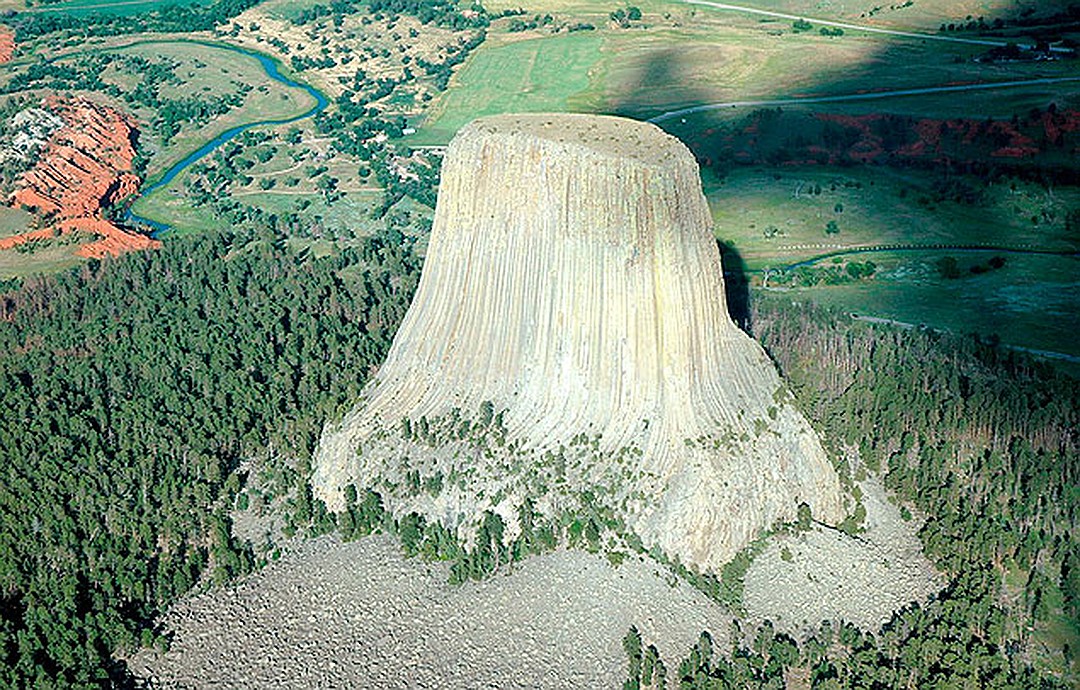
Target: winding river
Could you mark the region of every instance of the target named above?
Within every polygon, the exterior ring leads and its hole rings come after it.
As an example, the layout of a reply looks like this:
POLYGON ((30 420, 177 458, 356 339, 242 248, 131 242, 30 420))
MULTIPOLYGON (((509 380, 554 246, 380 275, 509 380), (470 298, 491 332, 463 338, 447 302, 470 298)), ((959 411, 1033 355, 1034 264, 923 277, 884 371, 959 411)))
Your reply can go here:
POLYGON ((284 125, 306 119, 315 116, 327 107, 329 100, 322 92, 307 84, 296 81, 281 73, 278 61, 266 55, 226 44, 198 41, 184 41, 214 48, 228 50, 257 60, 270 78, 287 86, 302 89, 312 96, 316 102, 314 106, 303 113, 289 118, 257 121, 243 124, 224 131, 172 166, 157 181, 145 187, 132 199, 123 217, 125 224, 138 224, 152 228, 152 237, 158 237, 170 229, 168 225, 133 213, 130 208, 138 199, 145 198, 165 187, 187 168, 239 134, 256 127, 284 125))

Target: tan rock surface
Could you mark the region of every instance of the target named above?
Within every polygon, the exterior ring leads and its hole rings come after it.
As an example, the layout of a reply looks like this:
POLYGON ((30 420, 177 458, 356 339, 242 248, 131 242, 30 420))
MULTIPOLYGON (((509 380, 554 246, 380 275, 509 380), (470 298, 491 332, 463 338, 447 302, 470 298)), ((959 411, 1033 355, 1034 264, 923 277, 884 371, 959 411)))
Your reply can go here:
POLYGON ((513 526, 516 505, 527 495, 546 493, 540 511, 552 512, 589 486, 646 541, 699 566, 717 568, 774 521, 794 519, 799 501, 811 504, 816 517, 831 522, 843 516, 838 479, 809 424, 790 404, 775 369, 758 344, 734 326, 726 312, 720 260, 695 160, 683 145, 654 126, 618 118, 577 115, 522 115, 484 118, 464 127, 448 148, 427 259, 418 290, 384 364, 354 410, 324 434, 315 465, 313 488, 333 509, 342 508, 344 486, 378 487, 394 512, 420 511, 467 535, 471 520, 485 509, 499 512, 513 526), (472 415, 487 400, 502 414, 506 442, 483 448, 461 441, 420 444, 396 433, 402 420, 440 419, 458 409, 472 415), (439 496, 397 490, 406 471, 449 478, 439 496))

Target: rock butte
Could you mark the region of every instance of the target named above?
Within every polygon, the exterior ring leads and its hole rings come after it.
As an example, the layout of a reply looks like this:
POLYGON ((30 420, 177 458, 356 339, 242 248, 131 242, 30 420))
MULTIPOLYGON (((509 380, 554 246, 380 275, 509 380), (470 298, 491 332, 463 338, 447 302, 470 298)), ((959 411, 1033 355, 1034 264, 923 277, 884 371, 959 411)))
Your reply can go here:
POLYGON ((332 510, 343 509, 345 485, 377 489, 395 514, 416 511, 467 536, 483 510, 495 511, 508 523, 507 537, 515 534, 517 507, 528 494, 540 512, 552 514, 588 487, 650 545, 704 568, 717 568, 777 520, 794 520, 799 502, 809 503, 816 518, 834 522, 844 515, 839 481, 812 428, 791 404, 774 367, 759 345, 733 324, 726 311, 720 259, 695 159, 680 142, 650 124, 604 116, 532 114, 483 118, 463 127, 448 147, 426 262, 417 292, 380 371, 342 422, 325 429, 315 461, 313 488, 332 510), (506 442, 482 449, 459 436, 436 444, 417 441, 401 420, 422 423, 480 409, 487 400, 500 415, 506 442), (401 490, 406 472, 447 478, 441 492, 401 490))
MULTIPOLYGON (((10 200, 11 205, 33 207, 43 214, 52 214, 56 219, 55 230, 61 233, 81 232, 101 238, 78 247, 76 254, 93 259, 129 251, 160 247, 160 243, 144 235, 126 231, 102 217, 102 208, 136 192, 140 181, 133 171, 135 130, 127 116, 118 110, 84 98, 48 97, 42 104, 46 110, 59 116, 65 125, 53 133, 36 163, 20 177, 10 200)), ((53 235, 53 227, 17 235, 0 240, 0 251, 36 239, 47 239, 53 235)))

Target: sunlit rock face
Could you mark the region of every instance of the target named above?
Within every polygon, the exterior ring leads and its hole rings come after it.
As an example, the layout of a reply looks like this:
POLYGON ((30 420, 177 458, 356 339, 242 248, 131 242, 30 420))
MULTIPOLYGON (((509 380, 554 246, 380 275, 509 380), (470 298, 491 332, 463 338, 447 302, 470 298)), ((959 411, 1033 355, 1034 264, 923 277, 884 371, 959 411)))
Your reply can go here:
POLYGON ((832 522, 842 518, 842 495, 836 475, 810 425, 791 405, 775 369, 759 345, 735 326, 726 312, 720 259, 695 159, 682 144, 653 125, 613 117, 533 114, 482 118, 462 128, 447 150, 428 254, 417 292, 383 365, 354 410, 324 433, 315 462, 313 488, 331 509, 341 510, 345 485, 376 489, 396 514, 415 510, 467 537, 485 509, 501 514, 513 536, 520 504, 527 496, 542 515, 573 509, 585 487, 649 545, 704 568, 717 568, 776 520, 793 520, 800 502, 809 503, 816 518, 832 522))

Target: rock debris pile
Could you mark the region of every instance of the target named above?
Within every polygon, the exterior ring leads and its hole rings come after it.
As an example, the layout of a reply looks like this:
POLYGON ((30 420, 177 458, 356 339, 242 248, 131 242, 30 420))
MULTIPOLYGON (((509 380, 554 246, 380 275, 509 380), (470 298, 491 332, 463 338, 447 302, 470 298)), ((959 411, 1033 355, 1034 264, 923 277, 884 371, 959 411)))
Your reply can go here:
POLYGON ((729 616, 723 609, 649 560, 629 559, 616 569, 601 556, 578 551, 559 551, 534 558, 483 582, 449 586, 447 565, 405 558, 391 537, 371 537, 345 544, 326 537, 304 543, 278 561, 234 586, 187 598, 171 608, 162 624, 175 635, 170 650, 163 654, 144 648, 128 661, 134 673, 162 688, 456 688, 557 688, 618 687, 626 676, 626 659, 621 640, 632 623, 667 659, 679 659, 704 630, 711 630, 719 648, 728 647, 729 616))

